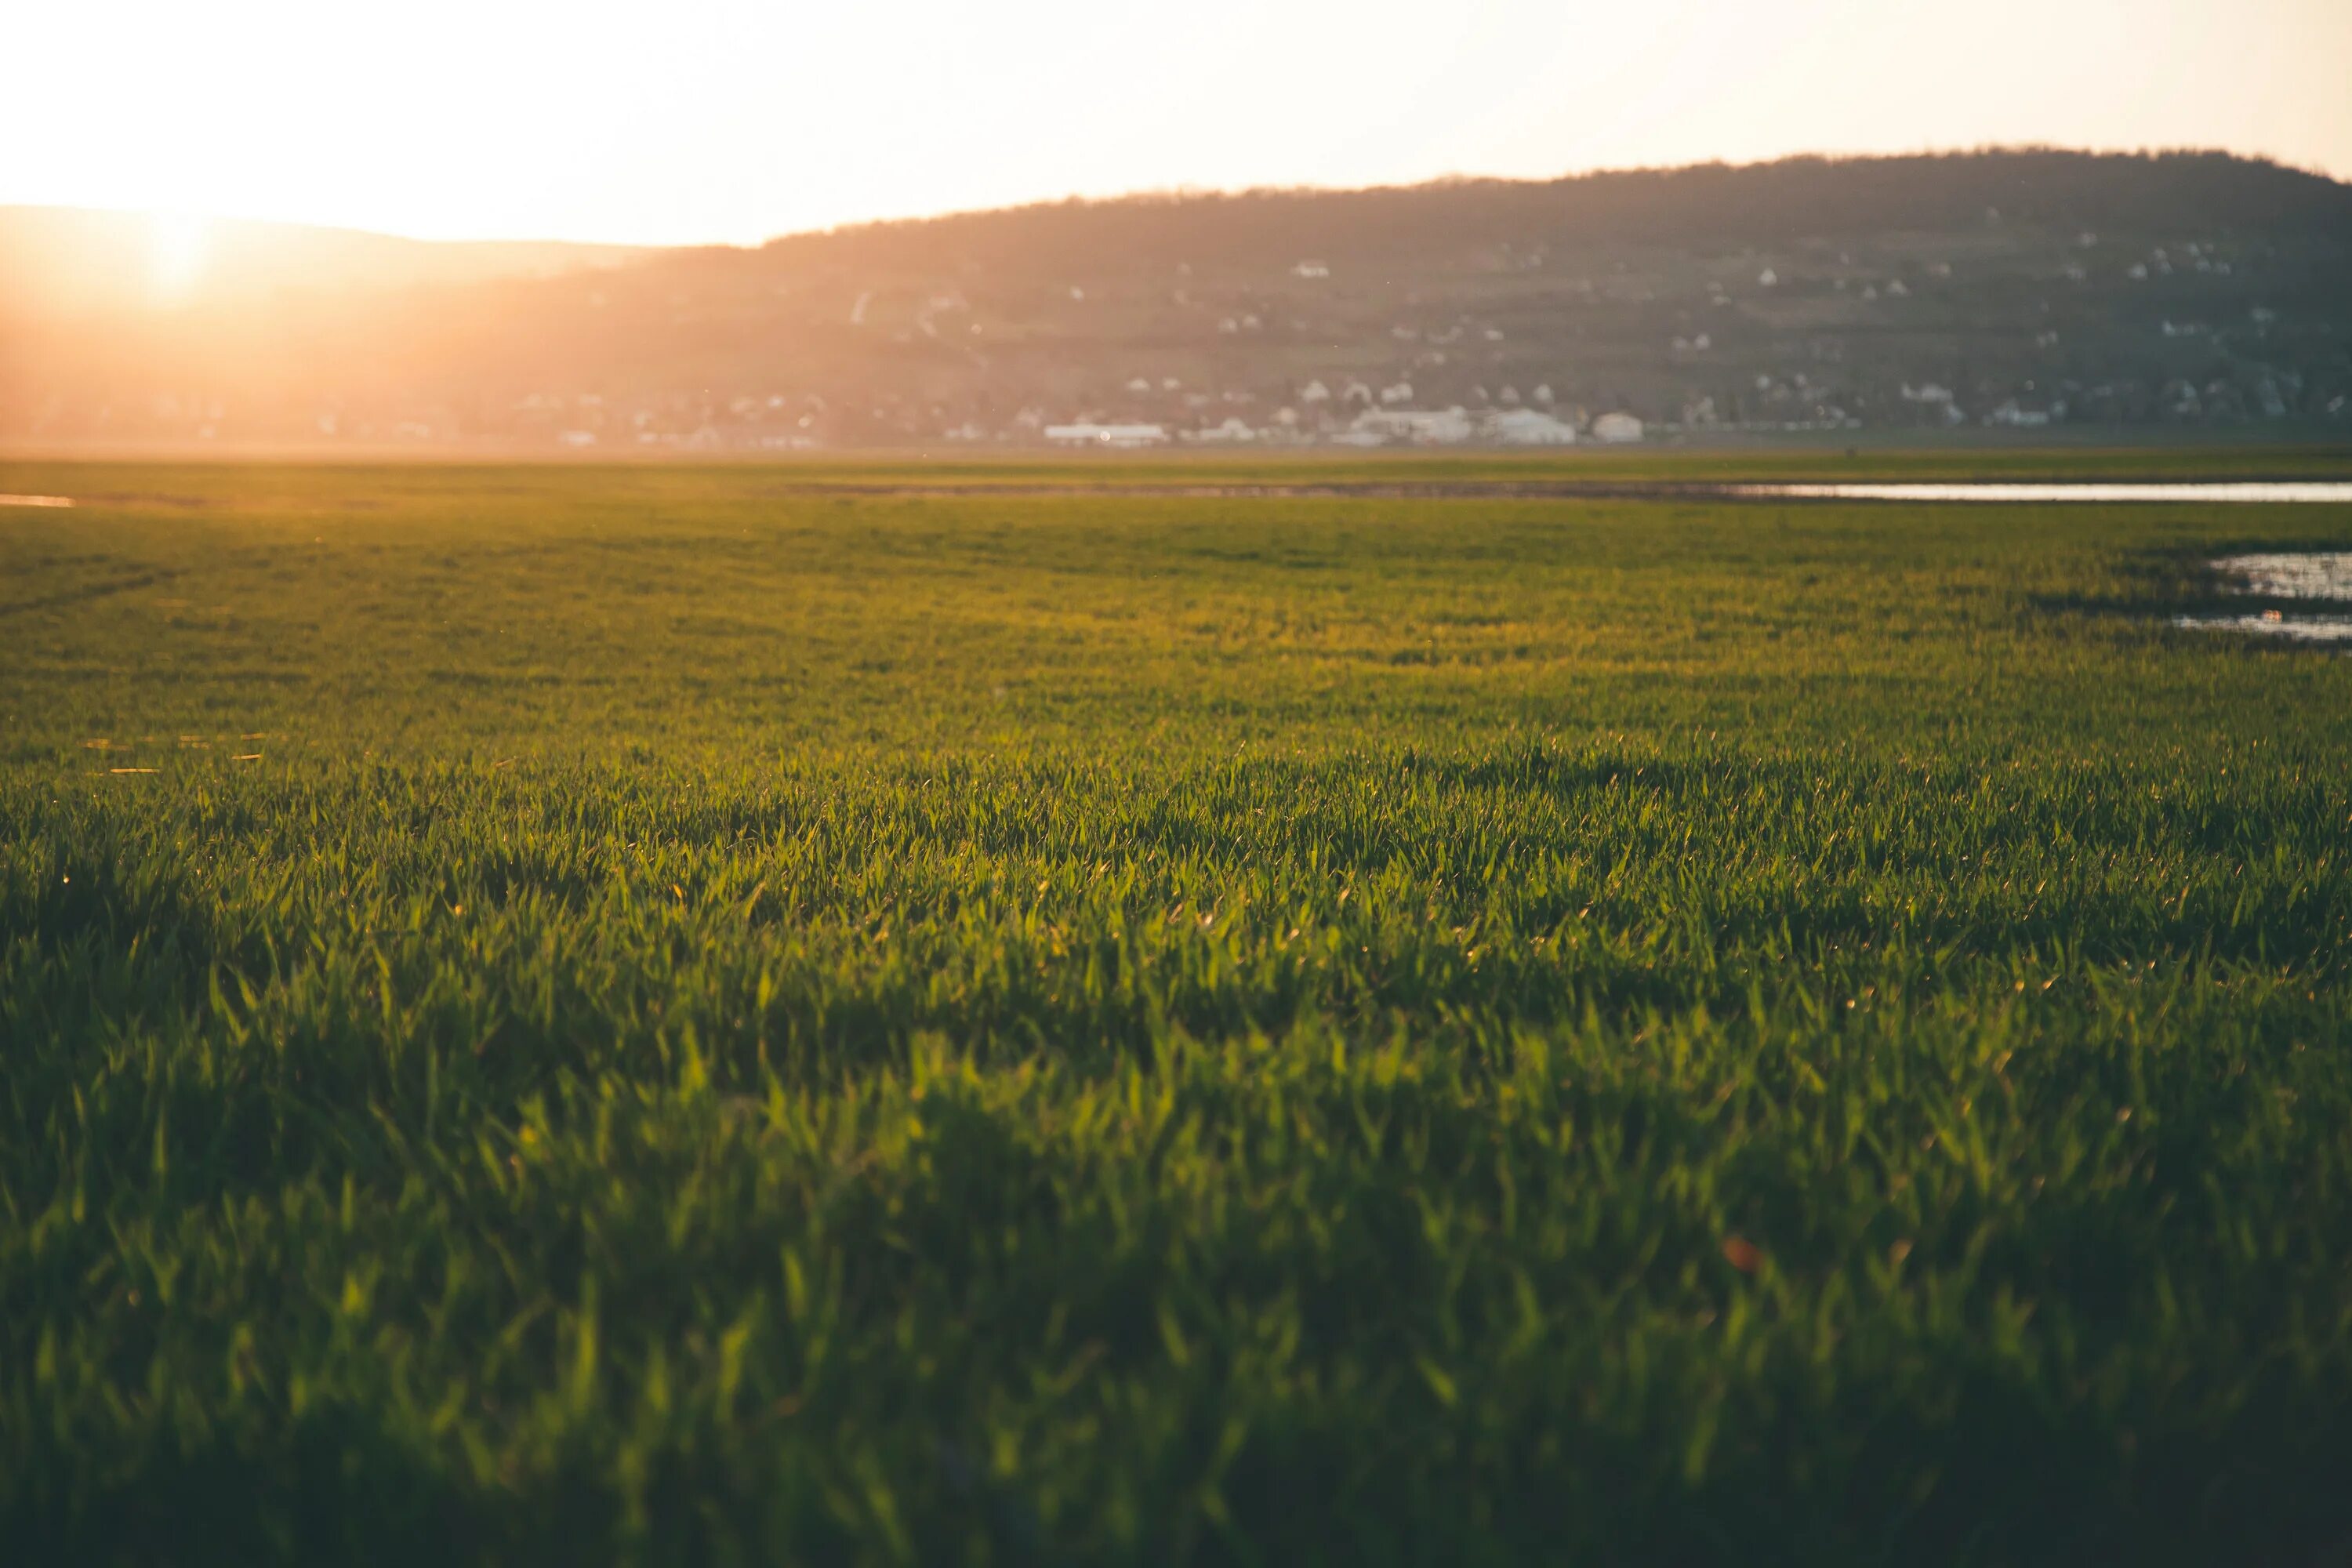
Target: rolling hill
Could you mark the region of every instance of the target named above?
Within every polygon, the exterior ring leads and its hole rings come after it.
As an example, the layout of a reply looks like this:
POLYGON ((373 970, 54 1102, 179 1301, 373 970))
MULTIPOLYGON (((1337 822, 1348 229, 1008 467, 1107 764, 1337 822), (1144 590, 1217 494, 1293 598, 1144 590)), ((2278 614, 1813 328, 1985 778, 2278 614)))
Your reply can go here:
MULTIPOLYGON (((1370 441, 1576 429, 1613 410, 1645 420, 1650 434, 2179 425, 2352 430, 2352 185, 2230 154, 2107 155, 2024 150, 1603 174, 1548 182, 1463 181, 1356 192, 1285 191, 1076 202, 790 236, 761 247, 618 254, 321 237, 215 250, 211 281, 179 305, 100 312, 0 310, 0 437, 17 441, 362 440, 637 449, 1036 443, 1052 426, 1084 419, 1160 426, 1171 439, 1370 441), (1402 416, 1459 409, 1454 425, 1402 416)), ((32 272, 21 237, 0 251, 9 291, 32 272)))

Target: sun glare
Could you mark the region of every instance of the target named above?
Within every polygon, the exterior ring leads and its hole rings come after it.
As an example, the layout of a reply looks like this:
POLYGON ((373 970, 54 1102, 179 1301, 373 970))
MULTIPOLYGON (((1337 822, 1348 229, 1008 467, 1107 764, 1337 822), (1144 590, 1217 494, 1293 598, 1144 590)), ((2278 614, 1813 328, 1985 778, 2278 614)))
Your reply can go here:
POLYGON ((411 0, 399 7, 276 0, 97 0, 46 5, 0 5, 0 56, 43 63, 0 93, 0 203, 210 212, 436 238, 572 238, 643 243, 751 242, 839 223, 1142 190, 1407 183, 1458 173, 1540 179, 1592 168, 2040 142, 2102 148, 2214 146, 2352 174, 2352 4, 2345 0, 1466 0, 1438 7, 1406 0, 1191 0, 1172 28, 1162 8, 1074 0, 902 0, 890 6, 677 0, 653 29, 628 0, 411 0))
POLYGON ((200 279, 211 247, 211 225, 200 216, 158 213, 150 218, 150 272, 152 293, 158 303, 173 303, 184 298, 200 279))

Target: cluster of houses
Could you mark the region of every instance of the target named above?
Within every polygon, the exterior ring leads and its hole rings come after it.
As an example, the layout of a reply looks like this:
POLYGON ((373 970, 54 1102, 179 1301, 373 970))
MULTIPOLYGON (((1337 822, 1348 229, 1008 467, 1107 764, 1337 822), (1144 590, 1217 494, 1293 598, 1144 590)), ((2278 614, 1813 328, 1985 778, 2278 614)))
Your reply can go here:
MULTIPOLYGON (((1643 421, 1626 411, 1605 412, 1589 421, 1558 408, 1549 384, 1538 384, 1526 397, 1507 384, 1490 399, 1483 386, 1473 394, 1480 406, 1419 407, 1412 382, 1401 379, 1379 386, 1349 378, 1334 388, 1317 378, 1297 388, 1292 405, 1281 406, 1261 426, 1231 415, 1213 426, 1190 429, 1139 420, 1118 422, 1090 418, 1031 426, 1048 442, 1062 447, 1124 449, 1173 444, 1238 445, 1439 446, 1564 447, 1584 440, 1607 444, 1636 443, 1644 437, 1643 421)), ((1138 376, 1125 384, 1129 395, 1164 395, 1181 390, 1177 380, 1138 376)), ((1197 406, 1209 401, 1197 395, 1187 400, 1197 406)), ((1252 401, 1241 395, 1229 395, 1227 401, 1252 401)))
MULTIPOLYGON (((1160 338, 1102 344, 1093 359, 1082 334, 1058 353, 1055 392, 1016 373, 919 393, 857 377, 832 396, 661 395, 607 408, 595 396, 525 398, 515 409, 515 428, 572 447, 656 446, 777 449, 941 442, 1121 450, 1169 447, 1548 447, 1751 434, 1982 426, 2024 430, 2065 423, 2347 417, 2328 376, 2307 387, 2290 365, 2264 363, 2294 339, 2295 322, 2258 303, 2240 316, 2140 315, 2133 331, 2160 342, 2102 379, 2084 371, 2124 353, 2096 311, 2052 314, 2050 254, 2001 285, 2022 290, 2011 318, 2032 335, 2007 328, 1970 374, 1921 380, 1913 340, 1790 323, 1769 313, 1837 293, 1864 302, 1904 300, 1954 276, 1950 261, 1916 259, 1873 267, 1840 251, 1835 267, 1751 255, 1732 276, 1659 279, 1627 268, 1562 279, 1559 331, 1578 343, 1530 346, 1530 313, 1502 320, 1408 295, 1411 320, 1391 312, 1311 332, 1283 303, 1321 295, 1294 285, 1330 280, 1343 267, 1308 257, 1288 264, 1283 281, 1197 299, 1190 266, 1171 296, 1192 331, 1213 324, 1220 339, 1267 334, 1269 357, 1346 343, 1384 371, 1265 379, 1255 343, 1217 344, 1204 379, 1198 360, 1166 361, 1160 338), (1602 372, 1574 385, 1529 384, 1575 356, 1602 372), (1578 314, 1597 304, 1636 313, 1639 342, 1601 317, 1578 314), (1733 305, 1738 294, 1763 313, 1737 320, 1685 308, 1733 305), (1163 361, 1109 369, 1103 359, 1136 346, 1163 361), (2193 356, 2208 349, 2237 359, 2221 376, 2193 356)), ((2094 271, 2097 237, 2084 233, 2055 258, 2067 279, 2152 278, 2231 270, 2218 247, 2196 241, 2116 258, 2094 271)), ((982 322, 940 323, 974 309, 959 289, 924 296, 899 342, 979 335, 982 322)), ((848 309, 852 326, 903 324, 903 306, 860 290, 848 309)), ((1074 305, 1115 296, 1092 283, 1064 285, 1074 305)), ((1502 247, 1513 269, 1540 263, 1541 253, 1502 247)))
POLYGON ((1302 430, 1294 419, 1257 427, 1232 416, 1214 427, 1173 431, 1160 423, 1082 421, 1045 426, 1042 436, 1055 446, 1103 449, 1132 449, 1174 444, 1296 444, 1319 439, 1335 445, 1357 447, 1481 445, 1516 447, 1564 447, 1587 439, 1605 444, 1638 443, 1645 434, 1643 420, 1631 414, 1612 411, 1594 418, 1581 437, 1575 425, 1547 411, 1528 406, 1470 411, 1457 405, 1431 410, 1391 405, 1365 408, 1342 428, 1320 437, 1302 430))

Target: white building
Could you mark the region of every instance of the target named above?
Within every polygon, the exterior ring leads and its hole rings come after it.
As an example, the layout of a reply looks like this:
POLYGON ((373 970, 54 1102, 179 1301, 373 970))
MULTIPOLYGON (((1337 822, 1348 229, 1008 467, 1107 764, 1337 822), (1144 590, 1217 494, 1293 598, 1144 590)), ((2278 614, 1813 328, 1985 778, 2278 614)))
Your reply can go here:
POLYGON ((1045 438, 1059 446, 1094 447, 1128 449, 1165 444, 1170 439, 1164 426, 1158 424, 1099 424, 1088 422, 1045 426, 1045 438))
POLYGON ((1475 432, 1467 413, 1458 406, 1441 411, 1428 411, 1395 408, 1364 411, 1353 423, 1353 434, 1378 441, 1391 441, 1419 445, 1449 445, 1468 442, 1475 432))
POLYGON ((1642 420, 1629 413, 1613 412, 1600 416, 1593 420, 1591 429, 1592 438, 1606 444, 1622 444, 1640 442, 1643 437, 1644 429, 1642 420))
POLYGON ((1257 440, 1259 432, 1236 416, 1230 416, 1220 425, 1193 433, 1189 438, 1199 442, 1223 444, 1246 443, 1257 440))
POLYGON ((1565 446, 1574 444, 1577 438, 1574 427, 1544 412, 1529 408, 1509 408, 1492 415, 1486 420, 1486 437, 1503 445, 1526 446, 1565 446))

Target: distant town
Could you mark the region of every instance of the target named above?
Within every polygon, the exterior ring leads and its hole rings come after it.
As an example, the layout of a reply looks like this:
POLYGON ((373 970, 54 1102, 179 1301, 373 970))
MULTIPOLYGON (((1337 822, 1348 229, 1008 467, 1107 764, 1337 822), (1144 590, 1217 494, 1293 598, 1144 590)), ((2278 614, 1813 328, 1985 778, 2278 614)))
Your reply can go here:
POLYGON ((783 452, 859 447, 1541 447, 1853 433, 2029 432, 2110 426, 2352 431, 2352 195, 2334 183, 2242 159, 2125 159, 2049 153, 1792 164, 1569 182, 1059 205, 795 237, 753 250, 658 253, 572 270, 352 296, 287 289, 175 315, 7 322, 0 372, 0 435, 10 438, 468 445, 576 452, 783 452))

